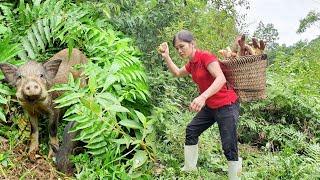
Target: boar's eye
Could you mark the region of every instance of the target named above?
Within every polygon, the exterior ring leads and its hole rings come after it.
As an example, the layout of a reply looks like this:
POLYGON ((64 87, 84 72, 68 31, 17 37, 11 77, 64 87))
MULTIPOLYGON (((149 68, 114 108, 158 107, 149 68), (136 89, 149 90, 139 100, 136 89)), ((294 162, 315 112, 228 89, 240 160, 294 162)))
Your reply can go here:
POLYGON ((18 80, 22 79, 22 75, 17 75, 17 80, 18 80))
POLYGON ((40 78, 44 78, 44 74, 40 74, 40 78))

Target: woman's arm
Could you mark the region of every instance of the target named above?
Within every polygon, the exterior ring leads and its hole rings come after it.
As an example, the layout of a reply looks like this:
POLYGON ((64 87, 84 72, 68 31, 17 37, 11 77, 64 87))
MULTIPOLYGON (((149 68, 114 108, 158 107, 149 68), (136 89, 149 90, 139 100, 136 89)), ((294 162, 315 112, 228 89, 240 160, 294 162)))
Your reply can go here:
POLYGON ((210 73, 215 79, 214 81, 207 90, 202 93, 201 95, 194 99, 190 105, 190 109, 193 111, 199 112, 205 104, 206 99, 207 99, 219 91, 226 82, 226 79, 221 69, 218 61, 217 61, 210 63, 207 68, 210 73))
POLYGON ((168 57, 164 57, 164 58, 169 69, 172 74, 176 77, 183 77, 188 75, 189 74, 184 65, 182 68, 178 68, 173 62, 170 56, 166 56, 168 57))
POLYGON ((176 77, 183 77, 189 74, 185 67, 179 68, 175 65, 171 58, 169 54, 169 48, 167 43, 165 42, 160 45, 160 47, 161 49, 159 50, 167 65, 171 73, 176 77))
POLYGON ((210 63, 207 68, 210 73, 215 79, 214 81, 207 90, 202 93, 201 95, 202 95, 207 98, 206 99, 210 97, 219 91, 223 86, 226 82, 226 79, 221 69, 218 61, 217 61, 210 63))

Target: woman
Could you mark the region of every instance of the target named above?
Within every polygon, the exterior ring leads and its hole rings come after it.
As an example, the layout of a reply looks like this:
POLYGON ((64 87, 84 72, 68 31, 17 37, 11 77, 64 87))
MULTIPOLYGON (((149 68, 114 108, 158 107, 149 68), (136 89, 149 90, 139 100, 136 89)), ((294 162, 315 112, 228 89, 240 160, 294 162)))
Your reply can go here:
POLYGON ((201 94, 192 101, 189 107, 191 111, 198 112, 191 122, 187 125, 186 132, 186 136, 184 150, 185 162, 182 171, 187 171, 196 170, 196 166, 198 157, 198 138, 201 134, 203 132, 216 122, 218 123, 223 150, 224 154, 228 161, 228 175, 230 179, 238 179, 238 175, 240 175, 242 159, 238 157, 237 136, 236 127, 239 115, 239 104, 237 100, 238 98, 234 90, 226 86, 226 79, 220 67, 217 57, 210 53, 196 48, 194 39, 192 33, 186 30, 182 30, 175 35, 173 39, 173 44, 180 56, 189 60, 186 65, 181 68, 176 67, 169 54, 168 44, 165 42, 159 46, 159 50, 169 69, 174 76, 181 77, 191 74, 193 80, 197 85, 201 94))

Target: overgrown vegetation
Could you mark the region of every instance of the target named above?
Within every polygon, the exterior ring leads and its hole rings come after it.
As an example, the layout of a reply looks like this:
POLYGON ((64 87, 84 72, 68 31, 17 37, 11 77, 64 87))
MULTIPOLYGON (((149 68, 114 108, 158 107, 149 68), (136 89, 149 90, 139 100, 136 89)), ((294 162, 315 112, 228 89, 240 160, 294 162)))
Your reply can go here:
MULTIPOLYGON (((70 78, 68 84, 55 87, 51 91, 61 90, 66 92, 56 100, 57 108, 69 107, 63 118, 67 121, 74 121, 78 122, 73 131, 82 131, 77 139, 86 142, 87 153, 94 155, 96 161, 106 156, 111 157, 110 166, 105 167, 110 171, 105 173, 102 177, 136 177, 140 167, 154 158, 152 146, 147 139, 152 131, 153 122, 145 117, 151 112, 148 104, 149 94, 146 77, 143 66, 139 59, 141 53, 132 45, 132 40, 121 33, 113 30, 112 26, 100 16, 101 11, 97 11, 88 3, 76 5, 68 1, 35 1, 31 4, 24 4, 22 0, 17 11, 6 11, 11 14, 4 17, 19 17, 6 20, 7 24, 13 24, 7 27, 14 31, 17 27, 16 35, 18 39, 6 44, 8 49, 18 48, 12 50, 10 55, 5 56, 4 62, 18 54, 19 59, 23 60, 34 59, 42 61, 57 51, 67 46, 71 50, 74 46, 83 50, 91 61, 86 65, 84 75, 89 79, 87 88, 80 88, 80 82, 70 78), (17 28, 18 24, 14 24, 18 22, 21 30, 17 28)), ((7 87, 3 85, 2 92, 3 105, 8 103, 4 97, 13 95, 6 91, 7 87)), ((5 120, 5 111, 3 111, 1 119, 5 120)), ((144 171, 137 175, 141 176, 144 171)), ((9 52, 5 51, 4 56, 9 52)))
MULTIPOLYGON (((171 42, 172 37, 179 29, 188 29, 195 33, 198 47, 214 52, 229 45, 238 33, 237 27, 244 27, 241 21, 241 16, 235 12, 235 5, 248 6, 247 1, 229 0, 199 1, 190 0, 158 1, 79 1, 64 0, 44 1, 39 0, 27 1, 20 0, 18 3, 0 2, 0 62, 7 62, 19 65, 30 59, 44 61, 63 48, 79 48, 91 59, 85 67, 85 75, 89 78, 88 86, 81 88, 79 81, 70 78, 67 85, 54 86, 53 90, 65 90, 65 94, 56 100, 59 107, 69 107, 59 128, 60 133, 67 121, 77 121, 78 125, 72 130, 82 130, 77 139, 87 142, 87 151, 72 158, 76 165, 75 177, 81 179, 114 179, 145 178, 172 179, 176 178, 189 179, 226 179, 227 164, 223 155, 217 125, 213 126, 200 137, 199 171, 187 174, 179 171, 183 161, 183 148, 185 128, 194 115, 186 108, 193 97, 197 95, 196 88, 190 79, 174 79, 168 72, 165 65, 156 51, 156 47, 163 41, 171 42)), ((308 43, 302 42, 290 47, 278 46, 272 50, 267 75, 267 88, 268 98, 262 101, 242 104, 239 129, 240 153, 244 160, 243 179, 320 179, 320 88, 319 57, 320 39, 308 43)), ((11 178, 19 167, 15 155, 21 144, 27 144, 28 134, 27 120, 14 97, 14 90, 4 83, 0 83, 0 145, 7 144, 0 149, 0 177, 11 178)), ((182 65, 186 63, 179 59, 171 46, 170 53, 177 64, 182 65)), ((28 170, 20 170, 23 177, 36 178, 28 170)), ((40 152, 46 154, 48 147, 42 143, 40 152)))

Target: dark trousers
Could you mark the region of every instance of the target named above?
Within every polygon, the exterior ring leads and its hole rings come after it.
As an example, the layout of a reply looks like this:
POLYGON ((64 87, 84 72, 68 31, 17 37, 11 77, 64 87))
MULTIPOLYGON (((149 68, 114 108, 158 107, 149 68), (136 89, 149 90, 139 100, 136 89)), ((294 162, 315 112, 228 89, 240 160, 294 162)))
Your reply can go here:
POLYGON ((239 116, 239 112, 240 106, 238 101, 233 104, 224 106, 216 109, 212 109, 206 106, 201 109, 193 119, 187 126, 186 131, 186 138, 185 145, 196 145, 198 142, 199 136, 214 123, 217 122, 218 124, 222 146, 224 154, 228 161, 237 161, 238 159, 237 133, 237 124, 239 116))

